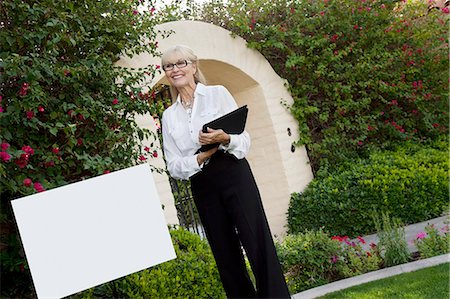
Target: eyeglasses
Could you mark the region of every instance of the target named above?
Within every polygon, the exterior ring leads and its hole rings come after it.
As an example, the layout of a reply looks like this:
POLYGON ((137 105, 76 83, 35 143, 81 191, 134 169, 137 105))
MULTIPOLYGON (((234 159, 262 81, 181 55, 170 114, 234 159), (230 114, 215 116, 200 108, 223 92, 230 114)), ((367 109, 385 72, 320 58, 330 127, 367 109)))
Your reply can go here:
POLYGON ((187 60, 181 60, 183 61, 179 61, 173 64, 166 64, 162 66, 163 70, 165 71, 169 71, 173 70, 175 66, 179 69, 184 68, 189 64, 192 64, 192 62, 187 60))

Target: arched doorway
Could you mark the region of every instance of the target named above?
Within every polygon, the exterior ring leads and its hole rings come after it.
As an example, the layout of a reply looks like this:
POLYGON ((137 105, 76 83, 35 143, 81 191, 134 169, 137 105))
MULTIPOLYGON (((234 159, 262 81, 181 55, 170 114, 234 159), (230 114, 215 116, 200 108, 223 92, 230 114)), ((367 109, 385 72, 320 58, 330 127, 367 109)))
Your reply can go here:
MULTIPOLYGON (((285 86, 285 81, 277 75, 264 57, 256 51, 246 47, 246 42, 240 37, 233 38, 230 32, 217 26, 197 21, 179 21, 161 24, 158 30, 175 32, 167 38, 158 40, 160 50, 164 51, 168 47, 178 44, 183 44, 191 47, 200 59, 200 67, 210 85, 218 84, 223 85, 228 89, 237 101, 238 106, 248 105, 249 109, 248 121, 246 128, 252 138, 252 144, 248 158, 260 190, 270 227, 274 236, 283 236, 286 230, 286 216, 291 193, 302 191, 313 177, 305 149, 301 148, 291 151, 291 144, 298 139, 297 124, 295 120, 280 102, 292 103, 292 99, 285 86)), ((161 199, 165 206, 166 217, 169 222, 176 223, 176 211, 173 207, 173 196, 171 197, 167 177, 156 178, 161 199)), ((130 59, 125 57, 119 61, 118 65, 129 67, 144 67, 150 64, 159 64, 159 58, 146 54, 141 54, 130 59)), ((137 119, 141 126, 152 127, 152 123, 144 116, 137 119)), ((165 75, 161 74, 152 80, 152 85, 165 83, 165 75)))

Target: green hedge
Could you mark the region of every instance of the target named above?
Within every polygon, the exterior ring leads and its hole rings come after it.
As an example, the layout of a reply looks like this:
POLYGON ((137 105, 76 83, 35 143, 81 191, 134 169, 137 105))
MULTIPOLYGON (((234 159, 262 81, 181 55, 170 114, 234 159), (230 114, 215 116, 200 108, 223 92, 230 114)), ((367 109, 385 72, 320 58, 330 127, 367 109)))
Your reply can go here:
POLYGON ((392 151, 374 152, 366 159, 349 163, 332 172, 324 174, 312 181, 302 194, 296 193, 292 194, 288 215, 288 225, 290 233, 300 232, 306 229, 316 229, 323 227, 332 234, 353 236, 375 232, 375 228, 372 217, 374 210, 378 213, 387 212, 393 217, 399 218, 404 224, 414 223, 427 220, 440 215, 448 206, 449 193, 448 184, 449 161, 446 142, 442 141, 427 147, 409 144, 392 151))
POLYGON ((125 277, 86 291, 75 296, 72 298, 183 298, 226 298, 225 293, 222 286, 216 265, 210 248, 206 240, 202 240, 196 235, 180 228, 180 229, 171 230, 171 234, 177 258, 173 260, 143 271, 129 275, 125 277))

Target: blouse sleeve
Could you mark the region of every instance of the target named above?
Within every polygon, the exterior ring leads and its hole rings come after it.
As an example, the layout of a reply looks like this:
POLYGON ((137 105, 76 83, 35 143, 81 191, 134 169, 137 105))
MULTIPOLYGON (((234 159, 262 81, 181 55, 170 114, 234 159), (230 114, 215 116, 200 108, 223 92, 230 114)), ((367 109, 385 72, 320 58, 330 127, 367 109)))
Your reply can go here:
MULTIPOLYGON (((250 136, 247 131, 244 130, 241 134, 230 134, 230 143, 226 146, 221 145, 220 148, 233 155, 237 158, 240 159, 244 158, 247 154, 249 150, 251 143, 250 136)), ((226 88, 222 86, 220 94, 221 94, 221 104, 224 110, 224 114, 230 112, 238 108, 238 107, 234 99, 230 93, 226 88)))
POLYGON ((163 113, 162 122, 163 148, 168 170, 170 174, 173 178, 178 179, 187 180, 191 176, 200 171, 201 169, 197 161, 197 154, 183 157, 174 140, 172 136, 169 132, 169 123, 171 119, 167 114, 167 110, 163 113))

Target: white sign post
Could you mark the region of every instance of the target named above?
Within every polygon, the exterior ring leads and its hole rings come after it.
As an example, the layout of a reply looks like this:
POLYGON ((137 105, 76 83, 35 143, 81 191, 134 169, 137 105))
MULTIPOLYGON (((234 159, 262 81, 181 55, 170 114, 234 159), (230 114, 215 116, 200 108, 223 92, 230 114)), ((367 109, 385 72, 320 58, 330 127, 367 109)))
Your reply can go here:
POLYGON ((149 164, 143 164, 29 196, 12 201, 12 206, 38 298, 61 298, 147 268, 172 259, 176 257, 149 164))

